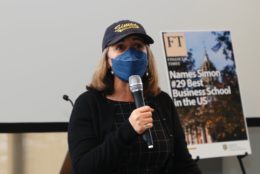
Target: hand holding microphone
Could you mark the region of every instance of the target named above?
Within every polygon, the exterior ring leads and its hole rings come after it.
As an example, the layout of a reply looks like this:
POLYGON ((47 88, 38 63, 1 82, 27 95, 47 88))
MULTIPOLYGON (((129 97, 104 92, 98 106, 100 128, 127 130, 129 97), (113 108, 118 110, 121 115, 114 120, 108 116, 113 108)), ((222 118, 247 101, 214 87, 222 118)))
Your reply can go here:
POLYGON ((153 141, 151 132, 150 128, 153 127, 153 123, 152 114, 153 109, 150 107, 145 105, 143 94, 143 86, 142 81, 139 75, 133 75, 129 77, 129 83, 130 89, 134 97, 136 108, 131 114, 129 118, 129 121, 137 133, 142 134, 143 132, 143 138, 146 142, 148 146, 148 148, 153 148, 153 141))
POLYGON ((129 122, 130 122, 134 129, 138 134, 142 134, 148 129, 153 127, 153 123, 152 114, 153 109, 151 107, 147 106, 143 106, 143 107, 138 108, 134 110, 131 114, 129 118, 129 122))

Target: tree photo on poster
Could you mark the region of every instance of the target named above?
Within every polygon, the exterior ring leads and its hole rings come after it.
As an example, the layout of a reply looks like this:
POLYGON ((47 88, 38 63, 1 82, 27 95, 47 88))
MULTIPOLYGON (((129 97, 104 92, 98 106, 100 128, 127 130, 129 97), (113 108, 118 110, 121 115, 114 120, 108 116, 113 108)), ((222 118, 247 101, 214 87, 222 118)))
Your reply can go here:
POLYGON ((250 153, 250 146, 247 133, 247 129, 240 95, 238 77, 236 71, 236 67, 232 44, 230 31, 198 31, 196 32, 163 32, 162 35, 170 87, 173 100, 175 104, 185 132, 187 142, 191 153, 194 157, 199 156, 202 158, 224 156, 243 154, 246 152, 250 153), (203 149, 206 144, 212 151, 203 152, 203 149))

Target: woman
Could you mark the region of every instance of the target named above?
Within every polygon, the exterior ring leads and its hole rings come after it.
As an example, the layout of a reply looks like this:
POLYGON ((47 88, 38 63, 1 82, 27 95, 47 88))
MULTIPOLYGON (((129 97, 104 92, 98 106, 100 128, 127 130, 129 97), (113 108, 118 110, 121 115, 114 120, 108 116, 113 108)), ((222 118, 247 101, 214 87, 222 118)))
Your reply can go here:
POLYGON ((69 125, 69 150, 71 155, 73 168, 74 172, 78 174, 88 173, 93 174, 99 173, 114 174, 129 173, 138 174, 165 174, 163 173, 197 174, 201 173, 196 164, 192 159, 188 151, 184 136, 175 107, 170 97, 165 93, 161 91, 158 85, 158 79, 155 67, 154 58, 148 44, 153 44, 153 39, 147 35, 142 25, 136 22, 127 20, 123 20, 110 25, 106 30, 102 43, 103 55, 100 65, 93 76, 92 82, 87 87, 88 91, 79 96, 74 106, 69 125), (139 75, 142 79, 144 87, 145 106, 136 109, 133 96, 129 88, 128 79, 132 75, 139 75), (141 136, 149 128, 153 136, 154 147, 149 149, 141 136))

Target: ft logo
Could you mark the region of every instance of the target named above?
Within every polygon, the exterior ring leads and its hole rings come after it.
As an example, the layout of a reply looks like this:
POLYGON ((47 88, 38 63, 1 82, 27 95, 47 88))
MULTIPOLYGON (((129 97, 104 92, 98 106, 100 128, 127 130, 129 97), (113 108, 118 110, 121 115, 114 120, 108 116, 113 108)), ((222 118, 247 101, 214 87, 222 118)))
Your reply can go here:
POLYGON ((162 33, 163 37, 163 40, 165 52, 165 54, 167 58, 172 57, 186 57, 187 55, 187 51, 185 37, 184 33, 180 32, 164 32, 162 33))

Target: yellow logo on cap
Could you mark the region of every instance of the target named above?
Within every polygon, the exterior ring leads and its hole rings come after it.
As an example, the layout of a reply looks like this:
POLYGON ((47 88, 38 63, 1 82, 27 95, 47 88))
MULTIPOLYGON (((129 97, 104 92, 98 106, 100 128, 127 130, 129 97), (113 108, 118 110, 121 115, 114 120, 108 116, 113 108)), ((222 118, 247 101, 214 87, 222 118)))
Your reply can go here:
POLYGON ((115 32, 122 32, 128 29, 131 29, 140 28, 138 24, 134 23, 124 23, 126 24, 121 24, 117 25, 114 29, 115 29, 115 32))

